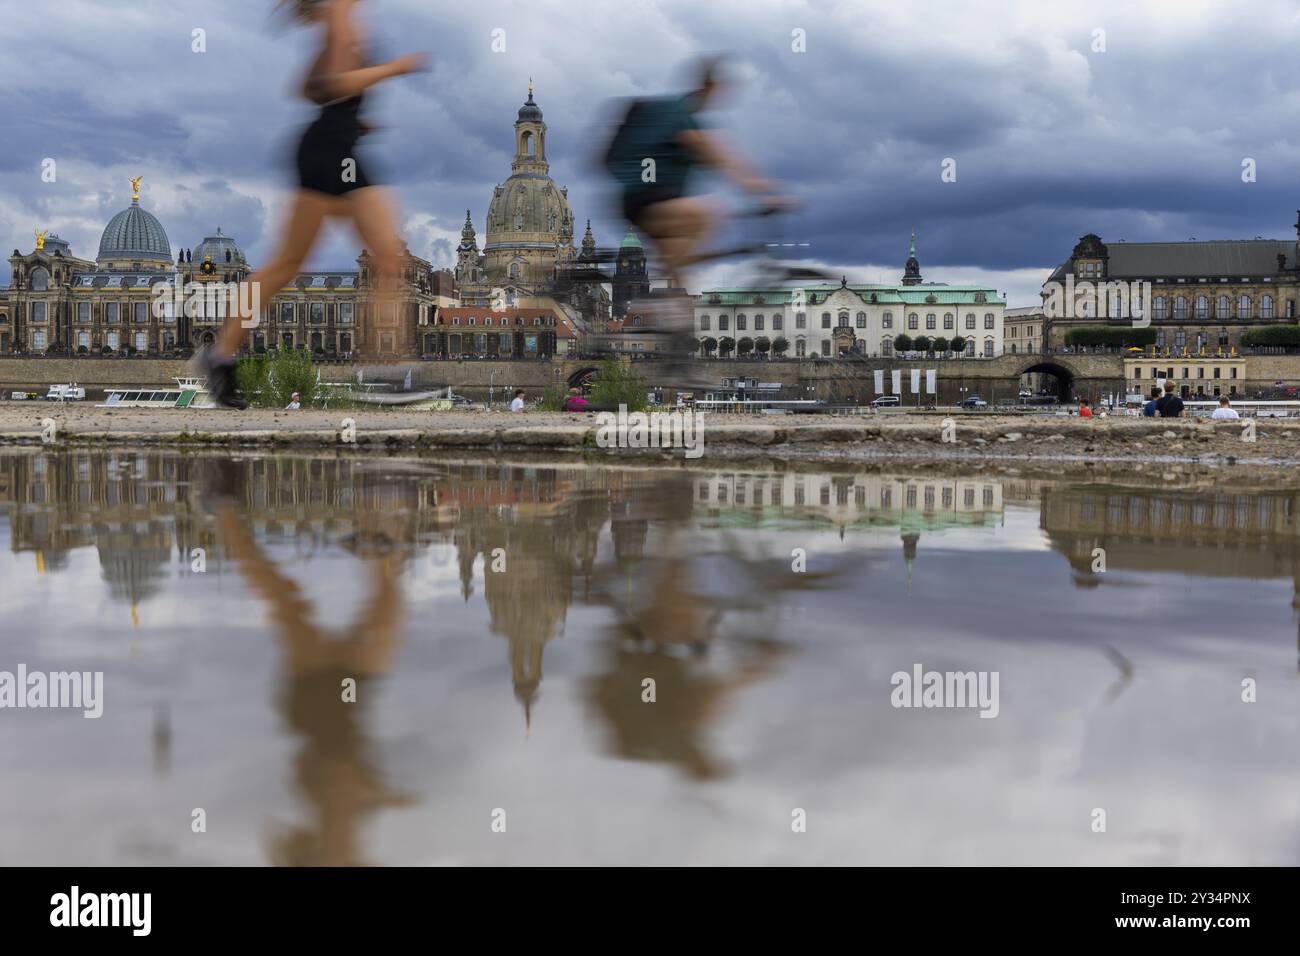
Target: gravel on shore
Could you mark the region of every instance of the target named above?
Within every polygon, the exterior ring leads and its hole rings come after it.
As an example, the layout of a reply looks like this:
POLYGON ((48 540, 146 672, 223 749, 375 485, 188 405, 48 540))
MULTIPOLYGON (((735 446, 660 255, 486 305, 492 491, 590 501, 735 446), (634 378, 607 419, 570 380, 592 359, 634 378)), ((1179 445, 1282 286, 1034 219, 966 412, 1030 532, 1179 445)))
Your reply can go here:
MULTIPOLYGON (((1264 419, 1214 423, 1204 419, 1080 418, 1055 416, 952 412, 948 414, 879 414, 849 417, 704 415, 703 456, 761 455, 775 457, 897 457, 951 459, 976 458, 1198 461, 1231 464, 1300 462, 1300 420, 1264 419)), ((530 412, 515 414, 476 410, 444 412, 379 411, 106 409, 87 404, 0 403, 0 444, 92 444, 179 444, 205 446, 400 447, 438 449, 543 449, 615 454, 630 450, 599 448, 597 415, 530 412)), ((681 458, 683 451, 678 448, 657 453, 681 458)))

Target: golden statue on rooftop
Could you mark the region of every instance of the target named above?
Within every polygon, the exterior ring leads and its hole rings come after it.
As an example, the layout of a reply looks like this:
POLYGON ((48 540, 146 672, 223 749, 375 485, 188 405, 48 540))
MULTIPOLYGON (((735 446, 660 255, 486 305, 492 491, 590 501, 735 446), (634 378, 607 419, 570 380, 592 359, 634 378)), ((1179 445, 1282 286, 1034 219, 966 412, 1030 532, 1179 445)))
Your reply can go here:
POLYGON ((140 176, 130 178, 133 191, 133 203, 138 203, 139 199, 139 187, 143 177, 140 176))
POLYGON ((38 230, 34 233, 36 241, 36 251, 43 251, 45 240, 49 230, 38 230))

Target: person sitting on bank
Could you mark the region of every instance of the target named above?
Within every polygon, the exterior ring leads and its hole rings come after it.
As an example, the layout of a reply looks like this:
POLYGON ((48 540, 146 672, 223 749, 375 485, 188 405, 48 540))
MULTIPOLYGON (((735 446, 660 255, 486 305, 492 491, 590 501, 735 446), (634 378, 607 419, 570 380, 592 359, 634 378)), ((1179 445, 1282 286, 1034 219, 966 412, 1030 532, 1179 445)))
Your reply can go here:
POLYGON ((1150 399, 1142 406, 1141 413, 1141 417, 1156 417, 1156 410, 1158 402, 1161 397, 1162 393, 1158 386, 1152 389, 1150 399))
POLYGON ((515 393, 512 401, 510 405, 510 410, 512 413, 524 411, 524 397, 525 393, 523 389, 518 389, 515 393))
POLYGON ((561 410, 568 412, 584 412, 588 410, 589 403, 582 396, 578 388, 571 388, 561 410))
POLYGON ((1082 399, 1080 402, 1079 416, 1082 418, 1086 418, 1095 417, 1087 399, 1082 399))
POLYGON ((286 410, 298 410, 301 408, 300 397, 300 392, 293 392, 291 396, 291 400, 285 407, 286 410))
POLYGON ((1230 407, 1230 401, 1227 395, 1219 397, 1219 407, 1212 413, 1211 418, 1214 420, 1238 420, 1240 417, 1237 411, 1230 407))
POLYGON ((1166 381, 1164 388, 1166 394, 1157 402, 1156 411, 1158 417, 1180 417, 1184 409, 1184 404, 1182 400, 1176 393, 1177 384, 1171 379, 1166 381))

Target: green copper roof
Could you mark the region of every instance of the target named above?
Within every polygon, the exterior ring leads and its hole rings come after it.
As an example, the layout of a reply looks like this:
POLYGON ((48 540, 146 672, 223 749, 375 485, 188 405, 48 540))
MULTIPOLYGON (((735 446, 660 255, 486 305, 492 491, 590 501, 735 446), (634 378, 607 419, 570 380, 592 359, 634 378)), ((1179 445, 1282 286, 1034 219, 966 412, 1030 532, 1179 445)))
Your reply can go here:
MULTIPOLYGON (((850 284, 843 286, 832 284, 821 284, 802 287, 808 307, 820 305, 836 292, 846 288, 865 304, 870 304, 872 294, 876 295, 876 304, 913 305, 1005 305, 1005 298, 994 289, 978 285, 927 285, 903 286, 868 284, 850 284), (977 301, 976 295, 983 292, 984 301, 977 301)), ((770 289, 716 288, 702 291, 697 298, 698 305, 790 305, 794 290, 789 288, 770 289), (714 296, 719 297, 717 302, 711 301, 714 296)))
POLYGON ((620 243, 620 248, 643 248, 642 243, 636 235, 633 228, 629 226, 628 233, 620 243))

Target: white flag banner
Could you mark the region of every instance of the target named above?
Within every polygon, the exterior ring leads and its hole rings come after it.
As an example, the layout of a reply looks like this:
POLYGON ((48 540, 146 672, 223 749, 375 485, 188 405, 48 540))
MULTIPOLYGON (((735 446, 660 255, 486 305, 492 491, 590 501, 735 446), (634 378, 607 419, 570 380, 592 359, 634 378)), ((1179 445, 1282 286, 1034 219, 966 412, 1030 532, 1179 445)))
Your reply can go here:
POLYGON ((884 370, 880 369, 876 369, 873 374, 874 376, 874 390, 876 395, 884 394, 884 370))
POLYGON ((912 369, 910 372, 910 384, 912 393, 915 395, 920 393, 921 371, 920 369, 912 369))
POLYGON ((891 371, 892 389, 891 394, 901 396, 901 370, 896 369, 891 371))
POLYGON ((926 371, 926 392, 931 395, 936 395, 936 369, 930 369, 926 371))

